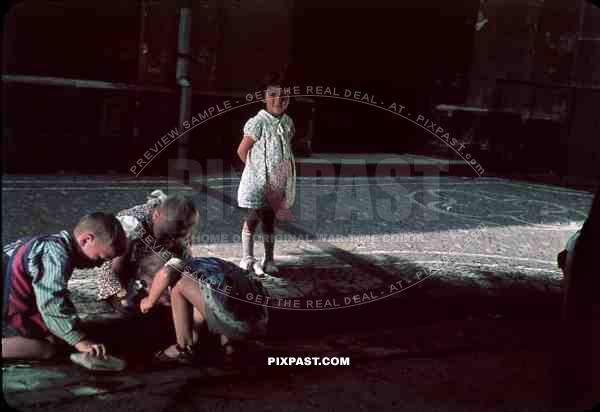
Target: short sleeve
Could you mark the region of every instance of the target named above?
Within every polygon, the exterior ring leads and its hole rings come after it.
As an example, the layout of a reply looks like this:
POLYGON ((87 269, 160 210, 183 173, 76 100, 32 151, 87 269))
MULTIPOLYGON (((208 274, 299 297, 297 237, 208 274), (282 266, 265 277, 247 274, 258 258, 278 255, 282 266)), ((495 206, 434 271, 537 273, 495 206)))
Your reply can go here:
POLYGON ((127 236, 128 241, 134 240, 142 235, 144 231, 142 224, 139 220, 132 216, 120 216, 116 218, 120 221, 120 222, 127 236))
POLYGON ((177 257, 171 257, 165 264, 165 265, 175 269, 178 271, 183 271, 185 266, 185 261, 177 257))
POLYGON ((243 131, 244 136, 250 136, 254 141, 258 141, 261 137, 262 127, 261 123, 257 117, 253 117, 246 122, 244 126, 243 131))
POLYGON ((288 141, 291 142, 295 136, 296 132, 295 125, 292 119, 290 117, 289 120, 290 123, 289 128, 289 132, 288 141))

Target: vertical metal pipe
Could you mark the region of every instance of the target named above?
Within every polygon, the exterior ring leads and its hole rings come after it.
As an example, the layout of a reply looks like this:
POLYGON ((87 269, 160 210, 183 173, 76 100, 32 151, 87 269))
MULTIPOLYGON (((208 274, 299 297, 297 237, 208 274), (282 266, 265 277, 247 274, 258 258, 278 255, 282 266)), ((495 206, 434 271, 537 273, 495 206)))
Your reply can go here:
POLYGON ((583 26, 585 18, 586 3, 585 0, 578 0, 579 7, 577 8, 578 12, 578 22, 577 31, 575 35, 575 41, 572 66, 570 83, 573 83, 577 86, 579 83, 577 77, 577 65, 579 56, 580 48, 580 39, 583 35, 583 26))
MULTIPOLYGON (((176 75, 176 81, 180 91, 179 119, 178 126, 180 136, 184 131, 184 122, 190 120, 192 91, 191 87, 190 64, 190 58, 191 50, 190 45, 192 13, 191 4, 191 0, 181 0, 179 3, 179 21, 178 42, 176 75)), ((181 161, 188 158, 190 149, 190 134, 188 133, 178 138, 178 157, 181 161)))
POLYGON ((570 103, 568 112, 567 113, 567 123, 566 140, 567 142, 566 155, 569 155, 570 144, 573 140, 574 120, 576 114, 577 94, 577 89, 579 86, 579 82, 577 78, 577 66, 579 54, 580 42, 580 38, 582 37, 586 6, 585 0, 580 0, 578 10, 578 26, 575 41, 575 45, 570 82, 572 86, 570 103))
POLYGON ((227 20, 228 16, 226 12, 226 8, 224 0, 217 0, 216 5, 216 34, 215 55, 216 75, 215 90, 221 90, 228 89, 230 85, 229 80, 229 73, 225 72, 226 67, 224 63, 225 61, 225 49, 224 45, 225 37, 225 31, 228 24, 227 20))
POLYGON ((140 117, 141 105, 141 94, 140 89, 144 82, 144 78, 146 70, 147 47, 145 43, 145 34, 146 16, 147 12, 146 7, 145 0, 140 0, 139 19, 138 46, 138 61, 137 74, 134 97, 135 101, 132 136, 132 141, 130 144, 130 151, 135 152, 132 149, 136 148, 140 134, 140 130, 139 130, 141 121, 140 117))

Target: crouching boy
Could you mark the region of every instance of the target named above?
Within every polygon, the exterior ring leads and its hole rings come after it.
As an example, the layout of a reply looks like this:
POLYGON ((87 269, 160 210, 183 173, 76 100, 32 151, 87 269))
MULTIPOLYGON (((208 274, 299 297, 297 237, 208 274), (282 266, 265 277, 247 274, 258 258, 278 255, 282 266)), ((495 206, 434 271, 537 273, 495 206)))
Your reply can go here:
POLYGON ((38 236, 18 240, 3 247, 3 305, 2 328, 2 359, 47 359, 55 355, 61 341, 72 346, 79 352, 87 352, 103 357, 106 353, 104 345, 88 340, 80 328, 78 317, 74 306, 70 299, 67 284, 75 268, 88 268, 95 267, 124 253, 127 240, 123 228, 114 215, 98 212, 86 216, 81 219, 72 232, 62 231, 58 234, 38 236))

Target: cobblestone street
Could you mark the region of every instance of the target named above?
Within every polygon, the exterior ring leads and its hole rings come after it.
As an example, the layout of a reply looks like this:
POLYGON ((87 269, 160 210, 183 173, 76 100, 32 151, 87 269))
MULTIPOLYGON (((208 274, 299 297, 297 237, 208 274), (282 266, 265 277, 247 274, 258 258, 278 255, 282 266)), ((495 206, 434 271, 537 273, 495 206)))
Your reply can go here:
POLYGON ((4 245, 2 395, 9 408, 28 412, 318 412, 322 411, 541 412, 600 411, 600 166, 600 0, 498 1, 176 0, 60 1, 7 1, 2 45, 2 241, 4 245))
MULTIPOLYGON (((376 290, 378 299, 389 296, 391 284, 400 289, 418 285, 426 291, 435 295, 437 283, 504 289, 516 281, 543 292, 558 288, 561 275, 555 263, 556 254, 585 218, 592 194, 562 188, 487 178, 472 179, 451 177, 378 179, 357 177, 338 180, 301 178, 298 199, 293 209, 296 222, 284 222, 278 230, 277 255, 283 267, 281 277, 264 279, 274 298, 326 296, 334 289, 339 296, 376 290), (424 270, 417 276, 416 268, 424 270)), ((240 247, 239 236, 243 213, 238 209, 190 188, 160 180, 112 181, 101 178, 76 181, 62 180, 6 179, 3 188, 3 242, 30 233, 54 232, 73 225, 80 215, 96 210, 119 210, 144 201, 147 194, 155 188, 191 196, 202 213, 201 224, 194 236, 194 252, 198 255, 216 256, 235 261, 239 258, 240 247)), ((237 182, 234 178, 215 178, 208 181, 208 187, 235 197, 237 182)), ((88 277, 82 271, 72 278, 74 286, 85 282, 88 277)), ((93 295, 95 286, 91 284, 84 288, 74 288, 93 295)), ((263 244, 257 241, 258 255, 263 244)))
MULTIPOLYGON (((591 193, 545 185, 491 178, 433 177, 370 178, 366 177, 318 178, 301 177, 293 213, 296 220, 279 224, 276 251, 282 273, 262 280, 272 299, 274 329, 273 340, 255 353, 245 368, 229 370, 215 367, 152 372, 134 361, 132 371, 118 376, 95 376, 65 364, 3 364, 3 390, 10 404, 23 406, 89 398, 114 399, 123 391, 149 391, 190 380, 249 374, 251 369, 264 370, 265 358, 275 353, 350 356, 353 362, 400 357, 428 356, 465 351, 527 349, 551 339, 560 304, 562 275, 556 265, 556 254, 585 219, 592 197, 591 193)), ((239 233, 243 217, 242 211, 197 189, 199 183, 235 199, 237 177, 210 177, 189 187, 159 179, 128 180, 111 177, 46 178, 5 176, 2 189, 3 243, 26 234, 52 232, 71 227, 81 215, 97 210, 117 211, 145 201, 147 194, 155 189, 192 196, 202 215, 201 224, 194 236, 194 254, 239 260, 239 233)), ((96 286, 88 271, 76 271, 71 281, 72 298, 85 322, 106 327, 119 320, 104 303, 95 301, 96 286)), ((545 382, 540 390, 547 395, 549 382, 545 382)), ((257 242, 260 257, 261 242, 257 242)))

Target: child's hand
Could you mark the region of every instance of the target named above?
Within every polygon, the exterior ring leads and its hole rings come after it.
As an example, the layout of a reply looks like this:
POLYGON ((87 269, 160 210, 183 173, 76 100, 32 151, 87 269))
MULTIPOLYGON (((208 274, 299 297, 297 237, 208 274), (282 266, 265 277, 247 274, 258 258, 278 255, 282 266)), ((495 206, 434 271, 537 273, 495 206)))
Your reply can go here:
POLYGON ((106 349, 103 344, 99 344, 89 340, 83 340, 80 341, 74 345, 75 349, 82 353, 89 353, 100 358, 105 359, 106 357, 106 349))
POLYGON ((143 298, 140 303, 140 311, 145 314, 146 313, 153 307, 153 303, 151 303, 148 297, 144 298, 143 298))

